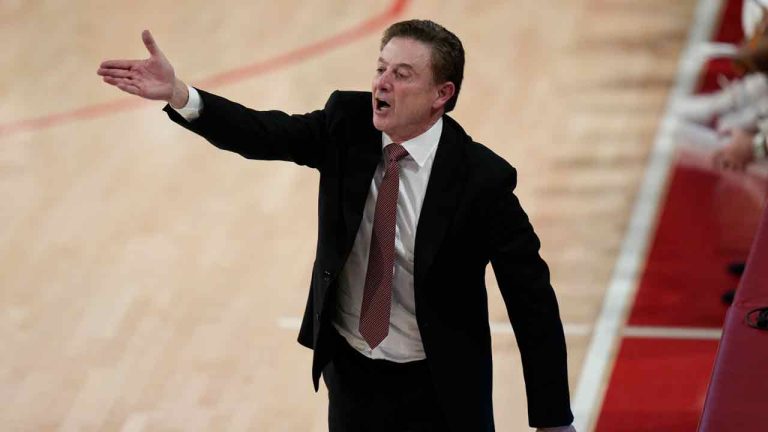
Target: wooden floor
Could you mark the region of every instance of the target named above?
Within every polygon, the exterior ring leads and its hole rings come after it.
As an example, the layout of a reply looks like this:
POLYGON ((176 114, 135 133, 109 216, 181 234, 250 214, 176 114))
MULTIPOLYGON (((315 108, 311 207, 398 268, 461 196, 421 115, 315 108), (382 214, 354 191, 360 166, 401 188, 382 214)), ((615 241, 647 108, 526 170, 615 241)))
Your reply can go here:
MULTIPOLYGON (((321 107, 332 89, 368 89, 377 57, 378 40, 387 23, 413 17, 429 17, 460 35, 467 52, 466 80, 454 115, 473 137, 507 158, 519 169, 519 195, 543 241, 543 254, 550 264, 568 332, 570 378, 573 393, 643 173, 693 16, 696 0, 326 1, 289 0, 278 2, 220 1, 97 3, 73 0, 41 2, 0 1, 0 154, 0 429, 4 431, 326 431, 326 394, 314 394, 310 378, 311 352, 296 344, 297 321, 303 310, 315 246, 317 178, 314 171, 284 163, 253 162, 218 150, 168 121, 160 103, 137 103, 101 82, 94 72, 102 59, 145 57, 140 31, 149 27, 182 78, 250 106, 304 112, 321 107)), ((495 409, 499 431, 528 431, 519 355, 490 270, 491 319, 494 323, 495 409)))

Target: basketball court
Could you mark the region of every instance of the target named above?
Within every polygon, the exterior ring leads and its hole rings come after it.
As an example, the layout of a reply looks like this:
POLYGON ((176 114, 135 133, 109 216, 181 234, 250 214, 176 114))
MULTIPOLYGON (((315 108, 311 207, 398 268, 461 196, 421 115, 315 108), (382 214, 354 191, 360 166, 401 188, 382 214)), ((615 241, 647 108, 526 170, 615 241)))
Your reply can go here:
MULTIPOLYGON (((465 80, 453 115, 473 137, 510 161, 520 173, 517 193, 543 243, 542 254, 550 265, 566 332, 572 400, 578 431, 616 431, 601 414, 617 356, 647 351, 643 344, 659 347, 651 330, 674 346, 695 345, 683 355, 664 354, 669 366, 685 368, 685 356, 702 356, 701 375, 708 379, 724 308, 717 303, 705 323, 654 321, 632 307, 668 191, 674 146, 670 103, 695 90, 700 66, 692 58, 691 47, 712 37, 726 2, 686 0, 355 1, 209 2, 0 2, 0 129, 0 322, 0 429, 7 431, 327 431, 325 388, 315 395, 310 378, 311 352, 296 343, 315 253, 318 174, 290 163, 250 161, 219 150, 169 121, 159 102, 138 101, 101 82, 95 71, 102 59, 147 57, 139 34, 149 28, 181 79, 254 108, 301 113, 320 108, 334 89, 369 90, 381 33, 389 24, 403 19, 428 17, 459 35, 467 53, 465 80), (627 333, 641 345, 620 344, 627 333)), ((494 403, 497 431, 529 431, 519 354, 490 266, 487 273, 494 354, 494 403)), ((682 399, 692 413, 701 411, 700 388, 682 399)), ((659 430, 684 430, 690 415, 659 430)), ((616 373, 633 374, 632 363, 623 363, 616 373)), ((621 408, 608 416, 621 423, 621 408)))

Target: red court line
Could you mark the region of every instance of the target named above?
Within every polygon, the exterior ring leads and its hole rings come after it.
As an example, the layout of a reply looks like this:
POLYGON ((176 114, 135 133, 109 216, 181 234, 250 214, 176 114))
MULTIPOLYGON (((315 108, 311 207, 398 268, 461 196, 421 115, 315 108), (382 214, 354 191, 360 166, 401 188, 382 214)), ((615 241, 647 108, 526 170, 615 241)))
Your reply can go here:
MULTIPOLYGON (((205 78, 195 83, 197 85, 213 88, 244 80, 248 78, 291 65, 351 43, 376 30, 400 15, 408 4, 409 0, 393 0, 385 11, 366 20, 351 28, 338 33, 327 38, 298 48, 265 60, 259 61, 205 78)), ((103 116, 140 107, 148 102, 132 97, 84 107, 40 117, 16 121, 0 125, 0 138, 12 135, 21 131, 41 129, 68 122, 103 116)))

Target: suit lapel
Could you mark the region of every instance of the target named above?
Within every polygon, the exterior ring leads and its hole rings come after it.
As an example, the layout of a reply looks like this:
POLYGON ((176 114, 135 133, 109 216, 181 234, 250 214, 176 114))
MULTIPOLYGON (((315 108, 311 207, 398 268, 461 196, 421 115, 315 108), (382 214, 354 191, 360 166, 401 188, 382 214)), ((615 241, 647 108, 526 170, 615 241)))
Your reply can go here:
POLYGON ((463 163, 461 143, 457 125, 448 117, 444 117, 444 124, 419 218, 416 235, 415 246, 414 280, 415 288, 418 292, 431 267, 454 217, 464 187, 466 175, 466 167, 463 163))
MULTIPOLYGON (((419 218, 415 243, 415 270, 414 281, 416 289, 419 289, 431 266, 454 217, 464 187, 466 175, 466 167, 462 162, 461 136, 459 127, 447 115, 444 119, 444 124, 419 218)), ((372 128, 361 142, 349 146, 347 161, 354 165, 354 169, 349 170, 343 182, 341 201, 343 208, 345 235, 342 247, 342 264, 354 242, 362 217, 371 182, 376 169, 382 158, 381 132, 372 128)))
POLYGON ((366 201, 375 170, 382 158, 381 132, 371 127, 361 141, 348 146, 348 155, 345 159, 353 168, 348 170, 343 181, 341 201, 343 208, 344 228, 345 236, 343 240, 342 249, 344 255, 342 259, 346 259, 346 254, 351 250, 361 221, 366 201))

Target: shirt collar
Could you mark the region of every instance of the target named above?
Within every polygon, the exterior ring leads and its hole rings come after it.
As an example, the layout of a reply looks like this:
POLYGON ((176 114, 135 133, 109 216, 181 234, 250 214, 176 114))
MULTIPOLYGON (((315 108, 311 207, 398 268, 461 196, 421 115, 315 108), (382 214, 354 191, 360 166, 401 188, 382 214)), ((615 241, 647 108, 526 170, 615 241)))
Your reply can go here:
MULTIPOLYGON (((418 164, 419 168, 423 167, 429 157, 435 150, 439 142, 442 132, 443 120, 441 116, 427 131, 416 137, 400 143, 408 152, 411 158, 418 164)), ((393 141, 386 133, 382 133, 382 149, 393 141)))

